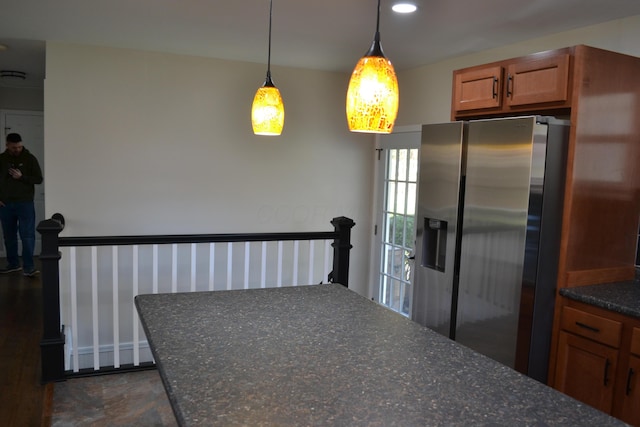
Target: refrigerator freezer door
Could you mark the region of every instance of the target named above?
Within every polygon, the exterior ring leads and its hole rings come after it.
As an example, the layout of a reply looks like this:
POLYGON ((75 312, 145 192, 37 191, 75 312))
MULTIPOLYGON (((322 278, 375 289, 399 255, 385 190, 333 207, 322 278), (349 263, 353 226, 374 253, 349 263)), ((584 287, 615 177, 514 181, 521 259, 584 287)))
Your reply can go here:
POLYGON ((418 201, 416 244, 416 254, 412 318, 417 322, 449 337, 454 277, 454 266, 461 172, 463 165, 463 143, 465 123, 461 122, 445 123, 422 126, 422 141, 420 155, 420 175, 418 187, 419 196, 418 201))
POLYGON ((531 178, 535 117, 471 121, 469 125, 465 195, 464 199, 459 287, 455 334, 456 341, 509 366, 514 367, 519 308, 520 303, 531 178))

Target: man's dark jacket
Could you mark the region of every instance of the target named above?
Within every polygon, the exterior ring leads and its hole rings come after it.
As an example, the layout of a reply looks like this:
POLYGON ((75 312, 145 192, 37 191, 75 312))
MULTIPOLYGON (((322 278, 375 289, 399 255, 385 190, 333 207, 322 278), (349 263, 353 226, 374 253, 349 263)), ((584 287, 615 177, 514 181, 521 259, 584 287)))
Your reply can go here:
POLYGON ((6 151, 0 154, 0 201, 5 203, 10 202, 26 202, 34 200, 34 185, 42 183, 43 179, 41 168, 36 158, 24 147, 21 154, 15 157, 11 155, 6 151), (11 177, 8 171, 11 168, 19 169, 22 173, 22 177, 18 180, 11 177))

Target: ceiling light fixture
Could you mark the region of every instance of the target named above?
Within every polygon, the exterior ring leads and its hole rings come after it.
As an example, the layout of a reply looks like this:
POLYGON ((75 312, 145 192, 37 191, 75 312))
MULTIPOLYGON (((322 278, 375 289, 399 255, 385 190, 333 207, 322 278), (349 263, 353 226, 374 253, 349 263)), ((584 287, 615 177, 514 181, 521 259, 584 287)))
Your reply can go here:
POLYGON ((1 70, 0 73, 0 77, 3 79, 8 79, 25 80, 26 78, 26 74, 25 72, 10 70, 1 70))
POLYGON ((264 85, 257 90, 252 105, 252 125, 254 134, 259 135, 280 135, 282 131, 284 123, 284 107, 282 98, 279 91, 272 82, 270 70, 271 44, 272 1, 270 0, 269 21, 268 65, 264 85))
POLYGON ((353 132, 378 133, 387 134, 392 132, 397 114, 399 99, 399 95, 397 79, 393 65, 384 55, 380 42, 379 24, 380 18, 380 0, 378 0, 376 30, 373 43, 365 55, 357 63, 352 73, 347 92, 346 111, 349 130, 353 132))
POLYGON ((397 2, 399 3, 395 3, 392 7, 392 10, 397 13, 405 14, 414 12, 418 9, 417 8, 416 4, 408 2, 397 2))

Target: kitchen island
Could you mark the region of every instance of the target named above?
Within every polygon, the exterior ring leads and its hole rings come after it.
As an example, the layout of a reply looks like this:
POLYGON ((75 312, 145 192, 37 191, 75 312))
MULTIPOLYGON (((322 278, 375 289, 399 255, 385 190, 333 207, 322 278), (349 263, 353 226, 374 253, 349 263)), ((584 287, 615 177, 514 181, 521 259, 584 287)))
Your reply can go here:
POLYGON ((286 288, 148 295, 137 296, 135 302, 168 396, 179 424, 183 426, 209 425, 294 426, 328 425, 353 426, 463 426, 475 425, 516 426, 623 425, 620 421, 575 400, 419 325, 338 284, 286 288))

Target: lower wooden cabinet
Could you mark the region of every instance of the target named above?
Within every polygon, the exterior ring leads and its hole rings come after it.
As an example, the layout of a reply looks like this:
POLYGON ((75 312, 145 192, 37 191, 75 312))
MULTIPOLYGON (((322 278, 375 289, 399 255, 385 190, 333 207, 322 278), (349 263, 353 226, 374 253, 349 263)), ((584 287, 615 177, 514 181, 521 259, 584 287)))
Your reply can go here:
POLYGON ((633 328, 630 350, 630 354, 627 366, 624 367, 626 374, 624 378, 624 392, 621 409, 620 418, 633 425, 640 426, 640 328, 633 328))
POLYGON ((613 395, 618 359, 618 347, 620 340, 621 323, 568 307, 563 307, 560 335, 558 341, 558 354, 556 364, 555 388, 581 401, 610 414, 613 409, 613 395))
POLYGON ((633 425, 640 426, 640 383, 639 379, 640 371, 640 357, 632 355, 630 356, 628 365, 626 370, 627 374, 625 385, 625 390, 620 418, 626 422, 633 425))
POLYGON ((557 389, 587 404, 607 413, 611 413, 613 408, 613 398, 618 356, 618 350, 576 335, 562 331, 560 332, 555 383, 557 389))
POLYGON ((555 362, 555 372, 552 386, 562 392, 632 425, 640 426, 640 320, 584 304, 570 302, 571 306, 562 306, 555 362))

